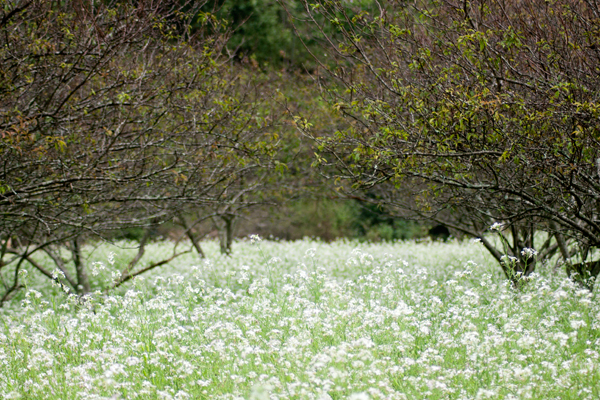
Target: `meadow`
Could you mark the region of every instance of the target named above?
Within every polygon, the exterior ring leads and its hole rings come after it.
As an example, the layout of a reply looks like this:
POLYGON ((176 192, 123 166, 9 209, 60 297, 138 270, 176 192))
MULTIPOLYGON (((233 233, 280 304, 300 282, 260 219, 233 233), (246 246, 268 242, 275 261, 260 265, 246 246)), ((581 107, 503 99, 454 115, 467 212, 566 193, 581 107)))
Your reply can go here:
MULTIPOLYGON (((60 293, 61 289, 31 273, 21 299, 0 309, 0 398, 13 399, 427 399, 600 399, 600 304, 597 293, 582 290, 548 266, 542 266, 522 290, 512 288, 479 242, 430 242, 365 243, 340 241, 329 244, 308 239, 292 242, 261 241, 255 238, 236 242, 232 257, 220 256, 215 242, 204 242, 207 260, 188 254, 115 290, 105 290, 134 251, 112 246, 87 247, 88 262, 93 263, 94 294, 83 302, 60 293)), ((166 243, 150 245, 141 264, 149 263, 172 251, 166 243)))

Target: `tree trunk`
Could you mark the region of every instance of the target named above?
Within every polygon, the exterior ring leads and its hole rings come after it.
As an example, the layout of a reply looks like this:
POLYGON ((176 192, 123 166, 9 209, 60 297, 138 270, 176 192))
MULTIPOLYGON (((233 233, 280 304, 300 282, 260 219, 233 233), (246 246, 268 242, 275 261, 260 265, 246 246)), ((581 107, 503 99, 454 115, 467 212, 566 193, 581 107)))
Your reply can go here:
POLYGON ((232 250, 231 247, 232 247, 233 235, 234 221, 235 217, 232 215, 224 215, 220 217, 224 221, 224 225, 223 229, 220 229, 220 250, 222 254, 230 255, 232 250))
POLYGON ((147 227, 141 240, 139 244, 138 251, 135 257, 131 260, 126 269, 122 270, 122 276, 124 276, 131 273, 131 272, 143 256, 145 252, 145 247, 151 234, 153 226, 147 227))
POLYGON ((185 230, 186 235, 190 240, 191 241, 193 246, 196 250, 201 258, 206 258, 205 254, 202 249, 196 237, 191 228, 187 223, 187 222, 184 216, 180 213, 179 215, 178 213, 178 218, 180 221, 185 230))
POLYGON ((78 236, 72 240, 72 245, 73 261, 75 265, 77 280, 77 285, 76 289, 78 294, 83 295, 90 293, 91 289, 88 277, 85 268, 85 266, 82 261, 80 245, 78 236))
POLYGON ((585 262, 573 264, 568 263, 566 268, 567 274, 572 280, 588 290, 593 291, 595 281, 598 276, 600 272, 600 260, 595 261, 585 262))

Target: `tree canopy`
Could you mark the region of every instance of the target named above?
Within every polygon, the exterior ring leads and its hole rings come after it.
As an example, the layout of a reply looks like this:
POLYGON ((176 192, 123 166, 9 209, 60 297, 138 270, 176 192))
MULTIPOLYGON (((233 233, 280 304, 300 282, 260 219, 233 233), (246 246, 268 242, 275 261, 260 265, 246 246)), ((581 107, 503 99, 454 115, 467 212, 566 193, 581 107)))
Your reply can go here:
POLYGON ((419 1, 410 3, 382 2, 378 13, 359 12, 361 7, 350 2, 322 1, 304 4, 315 26, 324 33, 331 25, 337 27, 338 36, 329 35, 332 52, 338 61, 334 68, 325 60, 321 65, 344 88, 328 90, 336 107, 352 121, 352 127, 330 136, 315 132, 311 134, 321 141, 325 163, 334 163, 339 169, 338 176, 354 188, 379 191, 380 202, 395 205, 405 216, 426 218, 444 223, 456 230, 480 238, 498 260, 509 278, 532 273, 536 264, 525 249, 532 247, 536 230, 544 230, 554 237, 542 246, 548 256, 559 249, 571 272, 578 272, 582 279, 594 278, 600 270, 591 250, 600 246, 600 132, 598 124, 600 77, 600 39, 598 27, 599 6, 593 1, 419 1), (483 234, 496 222, 503 224, 502 243, 509 248, 499 248, 483 234))
MULTIPOLYGON (((74 2, 15 1, 5 3, 0 25, 0 157, 0 222, 1 260, 9 252, 15 256, 0 266, 13 265, 13 283, 6 283, 3 301, 18 288, 18 272, 24 260, 34 263, 30 256, 37 251, 48 252, 56 261, 72 291, 84 293, 90 290, 81 264, 76 277, 70 277, 54 246, 68 242, 77 265, 79 237, 110 237, 110 232, 125 227, 156 225, 180 215, 191 207, 210 207, 230 202, 233 192, 238 206, 256 201, 249 198, 248 193, 261 187, 262 174, 255 170, 272 167, 278 138, 267 128, 271 125, 270 108, 263 105, 266 96, 256 79, 231 67, 223 49, 227 39, 220 19, 202 9, 203 2, 167 2, 108 1, 99 3, 74 2)), ((51 273, 38 265, 40 271, 50 277, 51 273)), ((123 277, 131 276, 131 271, 124 271, 123 277)))

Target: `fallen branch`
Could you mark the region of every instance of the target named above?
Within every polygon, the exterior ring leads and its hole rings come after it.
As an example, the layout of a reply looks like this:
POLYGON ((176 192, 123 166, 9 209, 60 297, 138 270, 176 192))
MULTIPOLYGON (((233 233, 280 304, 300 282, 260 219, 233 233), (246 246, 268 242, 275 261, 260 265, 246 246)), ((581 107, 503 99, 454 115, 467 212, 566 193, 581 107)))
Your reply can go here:
POLYGON ((148 271, 165 264, 182 255, 191 252, 191 249, 185 251, 173 254, 170 258, 154 263, 135 272, 131 273, 127 273, 121 276, 118 281, 113 284, 112 289, 114 289, 118 287, 129 280, 148 271))

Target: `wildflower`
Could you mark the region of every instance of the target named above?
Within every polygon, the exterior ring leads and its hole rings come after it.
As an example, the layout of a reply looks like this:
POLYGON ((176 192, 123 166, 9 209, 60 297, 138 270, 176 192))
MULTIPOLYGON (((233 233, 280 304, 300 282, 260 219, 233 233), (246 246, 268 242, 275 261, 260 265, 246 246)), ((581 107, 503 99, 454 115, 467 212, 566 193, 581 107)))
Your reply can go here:
POLYGON ((281 262, 281 259, 278 257, 273 257, 268 261, 268 265, 276 264, 281 262))
POLYGON ((530 367, 528 367, 522 368, 518 366, 514 368, 514 374, 517 379, 521 380, 525 380, 533 374, 533 373, 530 367))
POLYGON ((508 255, 504 255, 501 257, 501 261, 506 265, 512 265, 518 261, 518 260, 516 257, 508 255))
POLYGON ((498 231, 503 229, 502 228, 504 227, 504 224, 497 222, 495 222, 490 228, 490 230, 494 230, 498 231))
POLYGON ((129 356, 125 361, 129 366, 133 366, 137 365, 141 363, 141 360, 137 357, 129 356))
POLYGON ((114 265, 115 259, 115 254, 114 252, 110 252, 108 255, 108 261, 110 265, 114 265))
POLYGON ((533 258, 536 254, 537 256, 537 252, 535 249, 526 247, 521 251, 521 255, 527 259, 533 258))
MULTIPOLYGON (((587 334, 600 328, 600 312, 590 292, 562 279, 552 280, 543 273, 524 292, 516 294, 478 260, 461 262, 481 253, 473 246, 433 248, 416 243, 364 244, 363 251, 354 249, 354 242, 339 242, 327 246, 305 241, 296 243, 267 244, 259 264, 254 251, 240 252, 231 260, 206 260, 192 268, 184 261, 180 269, 149 272, 143 286, 139 281, 122 294, 109 295, 99 290, 85 303, 74 293, 56 305, 41 302, 47 292, 25 291, 22 311, 0 310, 0 319, 7 318, 9 324, 0 324, 0 370, 16 371, 8 378, 0 373, 0 397, 43 398, 45 391, 57 391, 57 382, 85 398, 99 398, 114 387, 137 388, 137 398, 189 399, 193 398, 270 399, 284 396, 328 400, 342 393, 355 400, 403 398, 388 377, 398 377, 425 398, 448 397, 494 400, 510 389, 511 393, 503 398, 552 398, 566 398, 574 382, 591 387, 600 355, 600 339, 587 334), (466 387, 477 377, 477 370, 497 372, 498 382, 466 387), (168 385, 155 386, 149 382, 169 373, 168 385), (235 388, 230 395, 219 395, 223 382, 235 388), (146 365, 152 369, 146 381, 137 379, 146 365), (218 360, 220 374, 203 374, 218 360), (290 378, 288 382, 277 379, 277 367, 290 378), (447 255, 454 248, 459 251, 448 263, 447 255), (512 312, 516 300, 523 313, 512 312), (542 349, 548 357, 531 357, 542 349), (318 249, 319 263, 310 259, 318 249), (64 358, 64 348, 76 356, 64 358), (276 268, 279 273, 264 277, 276 268), (19 392, 10 392, 20 384, 19 392), (38 381, 30 378, 35 371, 38 381)), ((514 263, 535 252, 524 248, 524 253, 504 256, 504 263, 514 263)), ((94 267, 108 277, 114 268, 106 261, 94 267)), ((584 393, 577 398, 593 398, 584 393)))
POLYGON ((370 398, 370 396, 364 392, 359 392, 361 393, 355 393, 350 395, 349 400, 369 400, 370 398))
POLYGON ((252 388, 252 393, 251 391, 250 399, 257 400, 268 400, 270 397, 270 393, 273 388, 271 387, 273 386, 266 384, 268 385, 257 385, 252 388))
POLYGON ((29 297, 33 295, 35 298, 40 299, 42 297, 42 293, 34 289, 30 289, 26 294, 27 297, 29 297))
POLYGON ((64 272, 58 269, 55 269, 52 273, 52 278, 55 280, 59 278, 59 277, 63 279, 65 278, 65 276, 64 272))
POLYGON ((571 320, 570 322, 570 326, 574 329, 579 329, 579 328, 587 326, 587 324, 582 320, 571 320))
MULTIPOLYGON (((101 271, 105 269, 105 265, 101 262, 93 262, 91 265, 91 272, 92 276, 98 276, 100 272, 101 271)), ((110 258, 109 261, 110 263, 110 258)))
POLYGON ((481 388, 482 389, 479 389, 476 395, 476 399, 482 399, 493 398, 497 396, 497 392, 492 390, 489 390, 481 388))
POLYGON ((258 234, 251 234, 250 236, 251 244, 254 244, 260 242, 262 240, 258 234))
POLYGON ((318 398, 317 400, 332 400, 331 396, 327 393, 321 393, 318 398))

